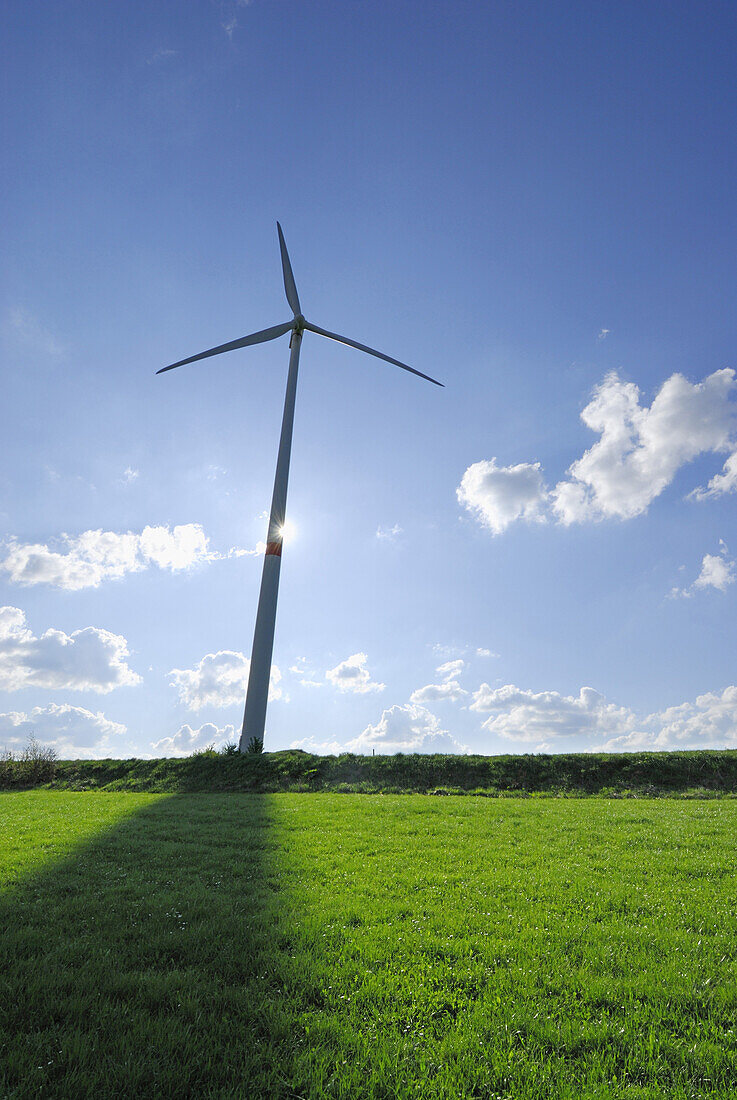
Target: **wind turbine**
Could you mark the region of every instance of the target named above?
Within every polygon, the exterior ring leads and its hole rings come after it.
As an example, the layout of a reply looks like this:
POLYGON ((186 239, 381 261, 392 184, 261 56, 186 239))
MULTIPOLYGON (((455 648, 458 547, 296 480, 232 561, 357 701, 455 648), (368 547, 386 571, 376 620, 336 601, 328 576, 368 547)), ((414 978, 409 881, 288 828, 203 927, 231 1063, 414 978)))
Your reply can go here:
POLYGON ((439 386, 443 384, 415 369, 383 353, 340 335, 327 331, 307 321, 302 312, 290 261, 281 225, 277 223, 285 290, 288 303, 293 312, 293 319, 272 327, 212 348, 162 368, 157 374, 212 356, 275 339, 291 331, 289 370, 259 599, 255 625, 244 717, 239 749, 243 753, 252 739, 263 743, 275 625, 288 481, 299 357, 303 332, 307 330, 375 356, 439 386))

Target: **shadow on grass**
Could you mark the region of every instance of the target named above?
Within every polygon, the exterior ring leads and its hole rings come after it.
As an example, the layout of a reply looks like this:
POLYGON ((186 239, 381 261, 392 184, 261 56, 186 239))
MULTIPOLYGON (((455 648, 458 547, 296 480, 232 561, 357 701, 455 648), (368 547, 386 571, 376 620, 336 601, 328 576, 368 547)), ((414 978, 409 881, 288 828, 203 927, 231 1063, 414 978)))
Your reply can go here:
POLYGON ((268 795, 176 795, 157 799, 64 858, 12 887, 0 899, 0 1097, 233 1097, 292 1096, 286 1069, 295 1037, 295 1014, 288 1008, 290 986, 299 982, 301 1003, 310 999, 309 977, 295 972, 296 960, 290 949, 289 906, 280 906, 280 871, 269 826, 268 795))

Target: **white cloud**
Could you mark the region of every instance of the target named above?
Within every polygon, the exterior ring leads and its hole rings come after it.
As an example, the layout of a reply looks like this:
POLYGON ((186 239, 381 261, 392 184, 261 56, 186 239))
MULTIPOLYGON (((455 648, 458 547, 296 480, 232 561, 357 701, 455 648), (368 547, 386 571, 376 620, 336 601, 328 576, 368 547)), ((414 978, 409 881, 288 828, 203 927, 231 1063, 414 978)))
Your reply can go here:
POLYGON ((125 485, 130 485, 139 478, 139 471, 129 466, 124 471, 122 475, 118 480, 119 483, 125 485))
POLYGON ((461 674, 465 666, 465 662, 462 658, 444 662, 435 670, 440 674, 441 684, 430 684, 415 690, 410 697, 410 702, 418 704, 440 701, 457 701, 468 694, 461 686, 456 677, 461 674))
POLYGON ((698 487, 689 494, 689 499, 700 500, 714 498, 731 493, 737 492, 737 449, 726 460, 722 472, 711 478, 706 487, 698 487))
POLYGON ((292 749, 300 749, 306 752, 319 755, 340 755, 347 751, 345 747, 336 741, 318 741, 313 737, 309 737, 291 742, 289 747, 292 749))
POLYGON ((726 591, 727 587, 735 581, 735 561, 729 558, 726 544, 720 539, 720 553, 716 555, 704 554, 700 573, 689 588, 672 588, 671 597, 692 597, 698 589, 713 588, 722 592, 726 591))
MULTIPOLYGON (((205 655, 193 669, 172 669, 170 685, 177 688, 180 701, 191 710, 199 710, 206 706, 223 707, 244 703, 248 681, 250 662, 243 653, 231 651, 221 651, 205 655)), ((283 693, 279 684, 283 676, 277 665, 271 665, 268 701, 283 699, 283 693)))
POLYGON ((326 679, 341 691, 359 694, 382 691, 386 685, 371 680, 370 673, 366 667, 367 657, 366 653, 355 653, 325 673, 326 679))
POLYGON ((461 686, 457 680, 446 680, 439 684, 429 684, 412 692, 409 702, 422 704, 430 702, 445 701, 455 702, 468 694, 461 686))
POLYGON ((661 751, 679 749, 737 749, 737 686, 731 685, 720 693, 708 693, 697 697, 694 703, 686 702, 648 716, 639 728, 629 733, 609 740, 597 748, 606 751, 639 751, 644 750, 661 751))
POLYGON ((461 674, 465 665, 465 660, 460 659, 449 660, 437 667, 436 671, 440 674, 443 679, 448 680, 461 674))
POLYGON ((163 738, 150 745, 156 757, 179 757, 191 755, 195 751, 211 747, 220 748, 226 743, 237 743, 239 739, 232 724, 221 728, 212 723, 206 723, 197 729, 185 724, 172 736, 163 738))
POLYGON ((724 555, 715 555, 707 554, 703 556, 701 572, 694 583, 695 587, 700 588, 712 587, 721 591, 725 591, 728 585, 734 583, 735 577, 735 562, 724 555))
POLYGON ((610 334, 610 330, 606 328, 602 328, 599 332, 597 336, 597 340, 602 341, 610 334))
POLYGON ((61 759, 93 758, 118 755, 113 738, 122 738, 126 732, 126 726, 109 720, 100 712, 94 713, 84 708, 64 704, 36 707, 28 713, 14 712, 0 714, 0 743, 6 748, 16 751, 26 745, 30 737, 34 736, 41 743, 53 747, 61 759))
POLYGON ((89 530, 77 536, 61 535, 59 550, 42 543, 22 543, 12 537, 5 545, 6 556, 0 563, 0 570, 6 572, 12 582, 24 585, 47 584, 69 590, 97 587, 104 581, 121 578, 129 573, 139 572, 152 566, 173 571, 187 570, 201 563, 261 552, 260 548, 250 551, 235 548, 224 554, 209 550, 209 542, 200 524, 184 524, 171 529, 167 526, 146 526, 141 533, 89 530))
POLYGON ((671 482, 680 468, 701 454, 731 450, 734 444, 730 441, 736 425, 734 405, 728 401, 735 388, 735 370, 723 369, 694 384, 677 372, 664 382, 649 408, 642 405, 639 388, 635 384, 621 381, 615 372, 610 373, 596 389, 592 399, 581 413, 581 420, 601 438, 569 467, 567 480, 560 482, 553 491, 553 507, 560 522, 566 524, 611 518, 628 519, 646 512, 650 504, 671 482))
POLYGON ((487 648, 476 648, 476 656, 480 657, 497 658, 499 657, 499 654, 494 652, 487 648))
POLYGON ((468 467, 456 491, 459 502, 469 510, 482 525, 487 527, 495 534, 500 534, 513 522, 519 519, 540 522, 544 521, 544 510, 548 496, 544 483, 540 463, 522 463, 505 467, 496 465, 496 457, 489 461, 479 461, 468 467))
POLYGON ((38 638, 27 626, 25 614, 20 608, 7 606, 0 608, 0 690, 14 691, 29 687, 86 691, 107 693, 120 686, 133 685, 141 682, 141 677, 130 669, 126 662, 129 652, 126 639, 103 629, 87 627, 69 634, 51 628, 38 638))
POLYGON ((634 717, 631 711, 607 702, 604 697, 590 687, 582 687, 578 696, 564 696, 554 691, 535 692, 508 685, 494 689, 485 683, 475 692, 469 710, 490 714, 481 727, 500 737, 517 742, 546 743, 563 739, 620 735, 631 730, 634 717))
POLYGON ((638 385, 622 381, 615 371, 605 377, 581 413, 582 422, 600 437, 568 470, 567 476, 547 492, 540 463, 521 463, 515 466, 498 467, 495 459, 475 463, 466 470, 457 492, 459 502, 472 512, 481 524, 497 535, 518 519, 543 521, 549 511, 563 525, 614 519, 626 520, 645 513, 651 504, 671 483, 681 468, 702 454, 728 453, 722 472, 689 494, 691 499, 704 500, 737 491, 737 403, 730 400, 737 386, 735 370, 722 368, 695 384, 676 372, 663 383, 649 407, 642 403, 638 385))
POLYGON ((393 706, 384 711, 377 724, 367 726, 357 739, 347 742, 345 747, 348 751, 367 754, 374 750, 381 753, 464 753, 468 750, 441 728, 438 718, 424 707, 411 703, 393 706))
MULTIPOLYGON (((470 709, 484 716, 482 729, 509 742, 509 752, 517 747, 536 752, 658 750, 681 748, 737 748, 737 686, 699 696, 694 703, 686 702, 642 717, 632 709, 611 702, 591 687, 582 687, 578 694, 565 696, 555 691, 537 692, 509 685, 495 689, 484 683, 474 694, 470 709)), ((413 698, 409 703, 386 708, 377 723, 368 725, 358 737, 347 741, 318 741, 314 736, 293 741, 290 747, 318 753, 461 753, 470 751, 441 726, 439 718, 413 698)), ((196 731, 185 724, 173 738, 166 738, 152 746, 158 754, 183 755, 212 744, 236 740, 232 725, 221 729, 209 723, 196 731)), ((494 745, 481 747, 480 751, 500 751, 494 745)))
POLYGON ((380 525, 377 529, 375 537, 381 541, 393 541, 397 536, 401 534, 403 529, 397 524, 390 527, 383 527, 380 525))
POLYGON ((737 747, 737 686, 729 686, 720 693, 709 693, 698 697, 694 703, 687 702, 641 717, 631 709, 609 702, 592 688, 583 687, 577 696, 564 696, 554 691, 533 692, 510 685, 495 689, 484 683, 475 694, 470 709, 489 715, 481 728, 509 741, 529 745, 535 751, 565 752, 577 748, 583 751, 632 751, 737 747))

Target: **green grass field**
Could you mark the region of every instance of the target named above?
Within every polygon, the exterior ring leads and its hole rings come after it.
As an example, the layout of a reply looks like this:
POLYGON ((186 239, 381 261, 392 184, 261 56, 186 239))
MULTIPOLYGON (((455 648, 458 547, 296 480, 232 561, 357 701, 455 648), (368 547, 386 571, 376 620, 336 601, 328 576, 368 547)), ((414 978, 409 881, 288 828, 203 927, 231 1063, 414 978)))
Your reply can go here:
POLYGON ((146 795, 33 791, 0 795, 0 1027, 0 1097, 331 1097, 688 1098, 737 1096, 737 923, 736 870, 737 802, 477 799, 318 794, 146 795))

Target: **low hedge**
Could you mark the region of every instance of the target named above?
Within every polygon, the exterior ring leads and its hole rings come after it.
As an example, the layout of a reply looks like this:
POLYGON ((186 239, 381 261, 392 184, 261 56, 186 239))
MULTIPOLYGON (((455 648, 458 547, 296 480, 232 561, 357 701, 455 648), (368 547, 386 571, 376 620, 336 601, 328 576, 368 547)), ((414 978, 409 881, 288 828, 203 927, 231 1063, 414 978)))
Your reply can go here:
POLYGON ((695 751, 616 753, 532 754, 495 756, 427 755, 315 756, 296 749, 270 753, 227 755, 210 750, 186 758, 54 761, 53 774, 41 768, 34 773, 20 761, 6 760, 0 770, 0 788, 43 786, 54 789, 149 791, 153 792, 256 791, 340 791, 364 793, 435 793, 595 795, 724 794, 737 793, 737 751, 695 751))

